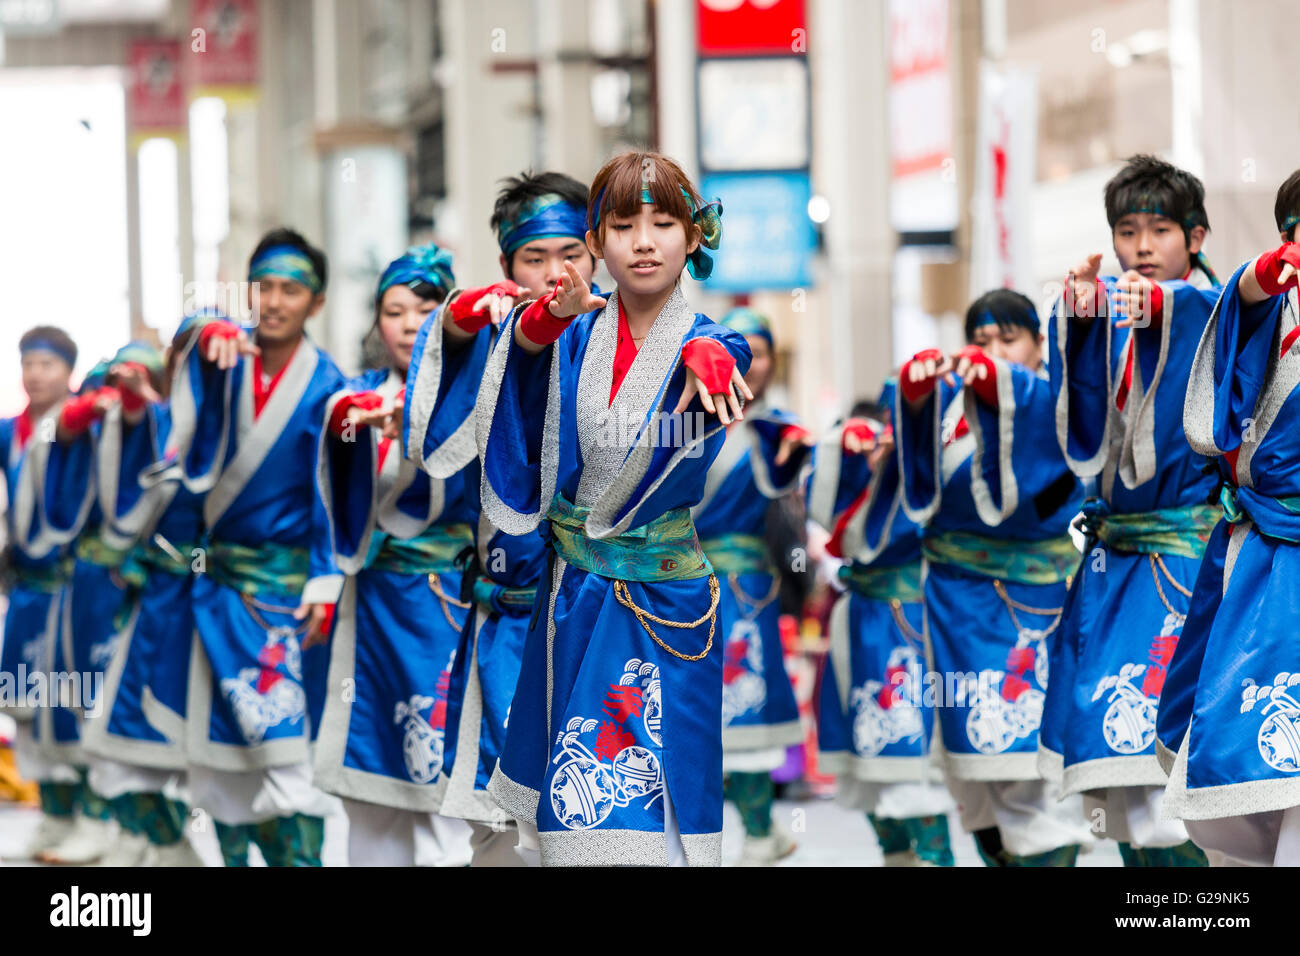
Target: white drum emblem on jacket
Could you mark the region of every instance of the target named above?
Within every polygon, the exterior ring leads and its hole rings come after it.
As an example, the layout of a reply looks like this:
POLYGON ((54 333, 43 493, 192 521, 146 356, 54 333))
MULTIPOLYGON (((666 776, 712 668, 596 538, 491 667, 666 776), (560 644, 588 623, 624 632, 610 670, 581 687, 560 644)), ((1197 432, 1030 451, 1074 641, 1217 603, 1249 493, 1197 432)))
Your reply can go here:
POLYGON ((455 656, 454 650, 446 668, 439 677, 434 696, 415 694, 405 701, 399 700, 394 707, 394 723, 403 726, 403 756, 408 775, 417 784, 430 784, 438 778, 444 763, 446 705, 451 671, 455 656), (421 715, 429 710, 429 720, 421 715))
POLYGON ((278 626, 268 629, 264 645, 258 653, 258 667, 241 668, 236 678, 222 678, 220 685, 230 704, 247 744, 262 743, 268 729, 287 720, 294 724, 304 718, 306 698, 300 683, 302 676, 301 651, 297 635, 292 627, 278 626))
POLYGON ((646 809, 663 795, 664 783, 660 760, 654 751, 636 742, 636 719, 657 748, 660 744, 661 685, 656 665, 633 658, 627 662, 619 683, 611 685, 603 709, 609 719, 571 718, 555 740, 561 750, 552 762, 559 765, 550 783, 551 807, 558 822, 568 829, 588 829, 602 824, 616 808, 629 806, 634 800, 645 798, 646 809))
POLYGON ((855 753, 862 756, 876 756, 887 746, 905 739, 913 743, 921 737, 924 727, 920 708, 922 671, 919 655, 912 647, 900 646, 892 649, 886 664, 886 683, 870 679, 851 691, 850 704, 856 711, 853 723, 853 744, 855 753))
POLYGON ((1169 612, 1165 617, 1160 634, 1152 641, 1151 665, 1130 662, 1123 664, 1118 674, 1102 677, 1094 691, 1091 701, 1096 702, 1109 690, 1108 705, 1102 718, 1102 731, 1105 742, 1112 751, 1125 756, 1140 754, 1152 746, 1155 739, 1158 703, 1165 672, 1164 665, 1171 656, 1177 641, 1177 631, 1183 626, 1185 616, 1169 612), (1140 687, 1136 682, 1140 676, 1142 680, 1140 687))
POLYGON ((420 713, 434 707, 435 699, 429 696, 413 695, 406 701, 398 701, 395 706, 394 722, 403 725, 403 757, 408 774, 415 783, 426 784, 433 782, 437 777, 443 765, 444 734, 442 729, 436 729, 420 713))
POLYGON ((1287 773, 1300 772, 1300 705, 1290 693, 1291 688, 1300 683, 1300 672, 1280 672, 1270 685, 1258 685, 1248 680, 1242 691, 1241 714, 1252 710, 1258 702, 1262 705, 1259 713, 1266 715, 1257 732, 1257 744, 1261 757, 1274 769, 1287 773))
POLYGON ((723 725, 727 726, 737 717, 746 713, 760 711, 766 702, 766 681, 764 676, 762 636, 757 623, 751 620, 742 619, 736 621, 731 630, 731 635, 725 646, 723 673, 722 704, 723 725))

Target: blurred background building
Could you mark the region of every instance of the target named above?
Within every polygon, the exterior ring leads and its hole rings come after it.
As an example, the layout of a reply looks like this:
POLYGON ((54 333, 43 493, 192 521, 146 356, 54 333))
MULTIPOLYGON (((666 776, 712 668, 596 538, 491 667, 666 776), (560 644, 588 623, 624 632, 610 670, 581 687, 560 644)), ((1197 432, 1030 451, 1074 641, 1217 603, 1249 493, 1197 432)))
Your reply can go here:
POLYGON ((771 313, 778 330, 783 399, 818 426, 832 422, 918 347, 961 344, 961 315, 973 295, 999 284, 1018 287, 1048 311, 1068 266, 1093 251, 1114 265, 1100 191, 1125 156, 1142 151, 1163 155, 1203 177, 1213 232, 1207 250, 1221 274, 1276 240, 1271 214, 1273 190, 1300 160, 1300 104, 1290 94, 1300 0, 644 0, 0 0, 0 281, 5 319, 0 338, 0 412, 21 408, 15 348, 22 330, 41 321, 65 325, 83 346, 82 370, 132 336, 167 340, 185 308, 213 303, 241 312, 247 256, 263 230, 290 224, 326 248, 332 269, 326 308, 311 333, 350 370, 361 366, 379 270, 410 242, 432 239, 453 250, 458 279, 484 283, 497 275, 497 246, 486 224, 499 180, 526 168, 555 168, 586 179, 617 149, 648 144, 675 156, 724 207, 724 244, 714 279, 686 289, 696 308, 716 317, 741 302, 771 313))

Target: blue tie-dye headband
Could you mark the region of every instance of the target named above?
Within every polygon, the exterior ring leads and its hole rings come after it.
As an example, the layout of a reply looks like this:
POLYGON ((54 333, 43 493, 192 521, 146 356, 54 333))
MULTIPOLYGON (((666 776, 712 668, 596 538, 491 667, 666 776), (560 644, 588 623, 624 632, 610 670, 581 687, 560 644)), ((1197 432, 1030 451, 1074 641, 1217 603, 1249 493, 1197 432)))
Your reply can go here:
POLYGON ((101 359, 85 375, 78 389, 78 395, 84 395, 105 385, 112 361, 108 359, 101 359))
POLYGON ((299 248, 286 244, 270 246, 255 257, 250 264, 249 273, 249 281, 254 282, 266 276, 277 276, 295 281, 318 294, 322 288, 321 280, 311 260, 299 248))
POLYGON ((765 339, 770 350, 774 347, 773 336, 771 330, 771 321, 765 316, 750 307, 737 307, 728 312, 721 320, 719 324, 744 336, 757 336, 765 339))
POLYGON ((502 253, 508 257, 516 250, 530 240, 542 238, 573 237, 582 240, 587 232, 585 211, 569 202, 558 194, 549 193, 530 200, 523 205, 515 219, 502 221, 498 226, 498 241, 502 253))
POLYGON ((163 373, 163 361, 161 353, 149 343, 141 341, 132 341, 118 350, 110 361, 110 366, 119 364, 134 363, 141 365, 152 375, 157 376, 163 373))
POLYGON ((454 287, 454 276, 452 270, 452 254, 433 243, 409 247, 404 254, 391 262, 384 271, 379 281, 376 299, 381 299, 387 290, 396 285, 410 285, 422 282, 438 287, 444 295, 454 287))
MULTIPOLYGON (((695 251, 687 256, 687 267, 692 277, 697 280, 705 280, 711 275, 713 264, 712 259, 705 250, 717 250, 720 246, 722 235, 721 219, 723 211, 721 200, 716 198, 697 208, 691 194, 685 187, 680 187, 691 216, 692 222, 701 228, 701 240, 695 251)), ((598 228, 605 192, 603 187, 596 196, 592 216, 593 229, 598 228)), ((648 186, 643 186, 641 200, 643 204, 653 204, 654 200, 648 186)))
POLYGON ((1041 324, 1037 314, 1017 309, 1012 309, 1003 313, 995 314, 989 311, 983 312, 973 327, 979 328, 991 325, 1013 325, 1025 328, 1036 334, 1041 333, 1041 324))
POLYGON ((35 351, 47 351, 61 358, 71 367, 75 365, 75 355, 68 350, 66 346, 46 338, 40 337, 31 339, 21 345, 20 350, 20 355, 35 351))

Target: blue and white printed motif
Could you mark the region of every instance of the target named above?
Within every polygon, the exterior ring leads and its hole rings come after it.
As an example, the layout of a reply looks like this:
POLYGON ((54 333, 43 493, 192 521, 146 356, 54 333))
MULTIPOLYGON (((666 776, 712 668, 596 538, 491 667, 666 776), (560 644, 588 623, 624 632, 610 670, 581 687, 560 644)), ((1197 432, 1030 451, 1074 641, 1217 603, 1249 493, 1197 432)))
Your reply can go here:
POLYGON ((1294 584, 1300 574, 1300 524, 1295 500, 1300 493, 1300 350, 1280 346, 1297 324, 1296 292, 1244 307, 1236 291, 1247 262, 1229 280, 1201 339, 1187 392, 1183 426, 1195 451, 1217 458, 1224 481, 1225 518, 1212 533, 1195 586, 1181 640, 1171 660, 1157 719, 1157 754, 1170 773, 1165 811, 1184 820, 1212 819, 1281 810, 1300 805, 1300 766, 1294 758, 1296 733, 1293 680, 1300 667, 1294 637, 1300 602, 1294 584))

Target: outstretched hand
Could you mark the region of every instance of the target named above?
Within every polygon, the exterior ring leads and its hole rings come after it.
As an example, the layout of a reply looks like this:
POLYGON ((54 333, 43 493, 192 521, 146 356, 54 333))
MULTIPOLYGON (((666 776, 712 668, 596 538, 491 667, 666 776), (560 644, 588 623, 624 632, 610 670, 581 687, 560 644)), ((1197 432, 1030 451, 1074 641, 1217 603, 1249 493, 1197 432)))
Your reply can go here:
POLYGON ((355 407, 349 410, 346 418, 358 426, 367 426, 380 429, 383 439, 400 440, 403 422, 404 408, 404 396, 397 396, 391 406, 365 410, 355 407))
POLYGON ((892 428, 887 426, 879 436, 873 441, 873 446, 867 453, 868 467, 874 472, 882 460, 895 449, 895 441, 892 428))
POLYGON ((1150 324, 1152 317, 1152 307, 1155 283, 1135 270, 1128 270, 1117 282, 1116 312, 1122 313, 1115 323, 1116 328, 1146 327, 1150 324))
POLYGON ((743 395, 746 400, 753 400, 753 393, 745 382, 744 377, 738 368, 733 368, 728 388, 724 391, 711 394, 698 375, 692 369, 686 368, 686 383, 681 396, 674 410, 674 414, 679 414, 687 408, 694 396, 698 394, 706 411, 717 416, 722 424, 729 425, 733 419, 742 420, 744 416, 738 396, 743 395))
POLYGON ((1103 254, 1097 253, 1091 255, 1071 269, 1067 278, 1067 291, 1073 293, 1073 318, 1085 321, 1095 318, 1098 312, 1096 307, 1097 291, 1096 285, 1100 269, 1103 254))
POLYGON ((487 313, 493 326, 497 328, 513 309, 515 304, 528 296, 531 290, 525 287, 520 287, 511 283, 509 288, 503 283, 492 287, 472 304, 472 313, 477 314, 487 313))
POLYGON ((802 429, 795 429, 781 439, 775 457, 774 462, 777 467, 783 467, 797 450, 804 448, 814 448, 816 443, 811 433, 802 429))
MULTIPOLYGON (((961 380, 962 386, 971 386, 977 381, 985 380, 988 376, 988 364, 983 359, 985 353, 977 346, 971 345, 966 347, 951 357, 950 361, 954 369, 955 377, 961 380)), ((948 384, 953 384, 953 380, 950 376, 948 384)))
POLYGON ((930 354, 938 350, 928 350, 917 355, 907 366, 908 381, 914 383, 940 378, 951 387, 956 385, 953 360, 950 356, 930 354))
POLYGON ((109 370, 109 380, 113 382, 115 386, 129 391, 149 403, 156 403, 161 401, 161 397, 151 384, 149 380, 147 370, 135 362, 113 364, 109 370))
POLYGON ((213 363, 221 370, 229 370, 237 365, 243 355, 260 355, 260 349, 243 330, 239 329, 232 335, 213 335, 208 343, 205 359, 213 363))
POLYGON ((557 282, 554 292, 554 297, 548 305, 549 312, 557 318, 567 318, 587 313, 605 307, 606 300, 594 294, 573 263, 565 261, 565 275, 557 282))

